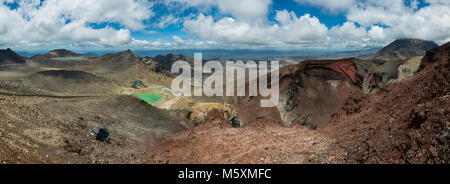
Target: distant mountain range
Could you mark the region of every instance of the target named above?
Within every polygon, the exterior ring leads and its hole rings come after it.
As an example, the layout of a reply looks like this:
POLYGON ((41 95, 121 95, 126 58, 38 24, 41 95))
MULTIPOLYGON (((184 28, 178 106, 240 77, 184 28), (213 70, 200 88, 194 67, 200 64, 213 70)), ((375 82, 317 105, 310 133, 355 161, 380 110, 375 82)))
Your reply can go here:
MULTIPOLYGON (((372 59, 388 61, 395 60, 405 60, 417 56, 424 56, 426 51, 438 47, 435 42, 416 39, 398 39, 381 49, 377 48, 353 51, 293 51, 261 50, 238 49, 234 50, 162 50, 137 50, 133 52, 137 55, 146 58, 146 60, 151 60, 161 64, 163 69, 169 70, 172 63, 178 60, 192 61, 194 52, 203 52, 203 59, 209 60, 213 59, 222 60, 228 59, 259 60, 265 60, 276 59, 281 60, 285 59, 298 60, 325 59, 353 58, 364 59, 372 59)), ((97 57, 114 52, 112 51, 90 51, 85 54, 76 53, 65 49, 61 49, 53 50, 44 54, 33 54, 33 52, 19 52, 22 56, 9 49, 4 50, 0 50, 0 62, 10 61, 16 63, 25 63, 25 57, 34 58, 50 58, 85 57, 97 57)))
MULTIPOLYGON (((176 55, 181 55, 189 57, 193 57, 195 52, 201 52, 203 55, 203 59, 226 59, 232 60, 236 59, 249 60, 281 60, 285 59, 296 60, 319 59, 351 57, 360 58, 365 58, 377 52, 380 48, 373 48, 369 49, 366 49, 350 51, 323 51, 311 50, 307 51, 303 50, 262 50, 240 49, 206 49, 202 50, 194 49, 166 50, 133 50, 134 53, 143 57, 155 57, 162 54, 163 56, 171 54, 176 55)), ((75 52, 86 56, 95 57, 102 56, 102 55, 120 52, 119 50, 92 50, 90 51, 78 51, 75 52)), ((21 55, 29 58, 39 54, 43 55, 47 53, 47 51, 16 51, 21 55)))

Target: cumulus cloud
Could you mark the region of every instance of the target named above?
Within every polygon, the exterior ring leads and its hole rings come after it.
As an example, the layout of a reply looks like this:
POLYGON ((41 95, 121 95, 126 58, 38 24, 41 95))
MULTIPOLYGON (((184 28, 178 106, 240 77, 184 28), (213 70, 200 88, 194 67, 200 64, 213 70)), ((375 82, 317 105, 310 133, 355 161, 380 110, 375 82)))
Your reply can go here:
POLYGON ((337 26, 332 27, 330 31, 330 36, 334 38, 338 38, 344 40, 351 40, 349 41, 362 40, 365 36, 366 38, 366 31, 364 28, 358 27, 352 22, 346 22, 341 26, 337 25, 337 26))
POLYGON ((143 20, 150 18, 153 13, 148 9, 153 5, 149 1, 139 0, 85 0, 81 1, 63 0, 47 0, 42 2, 39 0, 0 0, 0 43, 14 44, 51 43, 76 42, 79 46, 83 42, 106 46, 116 46, 130 43, 132 39, 130 30, 139 30, 147 27, 143 24, 143 20), (103 23, 114 23, 120 25, 120 28, 112 28, 110 25, 102 28, 96 28, 91 24, 101 24, 103 23), (6 5, 13 2, 17 3, 18 7, 12 9, 6 5))
POLYGON ((441 44, 450 40, 450 0, 425 0, 425 4, 415 0, 295 0, 299 6, 314 6, 331 13, 327 15, 340 14, 347 18, 344 23, 329 28, 317 18, 305 12, 297 14, 288 9, 272 10, 271 6, 274 2, 270 0, 87 0, 80 1, 62 0, 0 0, 0 45, 27 45, 34 46, 67 43, 80 47, 121 47, 158 48, 209 48, 213 47, 256 48, 264 47, 281 48, 348 48, 382 46, 395 39, 409 37, 436 41, 441 44), (169 40, 159 39, 155 41, 139 40, 132 37, 135 32, 146 34, 154 38, 161 34, 169 40), (175 25, 190 34, 187 38, 171 35, 172 31, 166 32, 170 25, 175 25), (15 8, 7 7, 12 3, 18 4, 15 8), (273 11, 274 17, 269 17, 273 11))
POLYGON ((227 42, 249 44, 263 44, 268 42, 267 37, 264 37, 263 33, 270 30, 265 30, 266 27, 263 28, 257 25, 253 26, 247 23, 239 21, 236 21, 236 19, 229 17, 225 18, 215 21, 212 16, 205 16, 204 14, 200 14, 199 16, 194 19, 185 21, 184 24, 184 29, 189 33, 193 34, 197 36, 203 40, 219 40, 227 42))
POLYGON ((208 9, 212 7, 217 7, 221 14, 227 14, 232 16, 236 19, 246 21, 250 21, 252 22, 267 19, 267 15, 269 10, 269 6, 272 4, 272 0, 170 0, 174 2, 182 3, 188 6, 195 7, 202 7, 208 9))
POLYGON ((272 25, 262 23, 260 24, 249 23, 245 21, 240 21, 230 17, 223 18, 219 20, 215 21, 212 16, 206 16, 201 14, 194 19, 185 21, 184 23, 184 27, 186 31, 197 36, 203 40, 211 40, 222 41, 230 43, 236 43, 250 45, 265 45, 288 44, 310 44, 326 40, 328 28, 315 17, 311 17, 308 13, 301 17, 297 17, 294 12, 284 11, 277 11, 275 19, 280 23, 272 25))
POLYGON ((308 13, 298 18, 294 12, 289 12, 286 10, 281 11, 277 11, 275 19, 280 22, 280 25, 274 25, 276 33, 272 36, 286 43, 293 44, 299 44, 306 43, 306 44, 324 41, 326 38, 328 32, 328 28, 324 24, 320 23, 319 19, 315 17, 311 17, 308 13))
POLYGON ((379 26, 371 26, 370 30, 368 31, 368 35, 371 40, 375 42, 381 43, 385 43, 394 39, 395 38, 391 37, 389 33, 386 32, 389 30, 386 30, 383 28, 379 26))
POLYGON ((375 38, 379 40, 389 38, 415 38, 438 41, 442 43, 450 39, 450 5, 449 1, 433 0, 427 0, 431 5, 418 9, 412 5, 408 6, 401 0, 369 0, 357 7, 356 6, 351 9, 347 15, 347 19, 350 21, 356 22, 365 27, 371 27, 370 32, 371 38, 375 38), (386 28, 382 28, 376 25, 382 25, 386 28))
POLYGON ((171 14, 165 16, 163 16, 158 20, 160 21, 156 23, 152 26, 160 29, 163 29, 169 26, 170 25, 176 24, 177 23, 181 21, 181 19, 176 17, 171 14))
POLYGON ((346 22, 342 25, 338 25, 331 28, 329 32, 329 38, 328 43, 329 47, 336 48, 347 48, 360 47, 364 47, 368 46, 369 42, 368 34, 366 30, 364 28, 356 26, 354 22, 346 22))
POLYGON ((338 12, 343 14, 347 17, 347 22, 330 28, 327 43, 329 47, 339 48, 352 47, 379 46, 384 45, 393 40, 399 38, 416 38, 435 41, 441 44, 450 41, 450 13, 450 1, 446 0, 425 0, 426 5, 419 6, 419 1, 415 0, 410 1, 398 0, 295 0, 301 5, 310 5, 322 8, 334 13, 338 12))
POLYGON ((353 6, 355 2, 355 0, 294 0, 301 5, 310 5, 319 7, 324 8, 329 11, 333 13, 335 13, 341 11, 347 10, 348 8, 353 6))
POLYGON ((135 48, 145 48, 143 49, 152 48, 168 48, 172 46, 172 43, 165 42, 164 40, 159 40, 151 42, 152 41, 142 40, 137 40, 133 38, 129 46, 135 48))

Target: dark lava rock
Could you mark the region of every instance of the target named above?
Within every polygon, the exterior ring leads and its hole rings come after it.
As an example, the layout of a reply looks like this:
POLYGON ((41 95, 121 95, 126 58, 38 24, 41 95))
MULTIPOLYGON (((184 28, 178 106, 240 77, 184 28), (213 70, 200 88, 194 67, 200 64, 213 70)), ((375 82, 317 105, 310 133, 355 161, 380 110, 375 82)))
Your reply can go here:
POLYGON ((77 71, 61 70, 49 70, 45 71, 42 71, 38 72, 38 74, 46 76, 57 77, 61 77, 67 79, 97 79, 98 77, 93 74, 81 71, 77 71))
POLYGON ((171 68, 174 62, 175 63, 177 61, 186 61, 193 64, 193 59, 182 55, 180 55, 169 54, 165 56, 159 55, 153 58, 153 60, 161 65, 163 70, 171 71, 171 68))
POLYGON ((103 127, 94 127, 91 130, 91 134, 92 132, 95 136, 96 134, 96 140, 103 142, 109 142, 110 140, 110 138, 109 133, 107 129, 103 127))

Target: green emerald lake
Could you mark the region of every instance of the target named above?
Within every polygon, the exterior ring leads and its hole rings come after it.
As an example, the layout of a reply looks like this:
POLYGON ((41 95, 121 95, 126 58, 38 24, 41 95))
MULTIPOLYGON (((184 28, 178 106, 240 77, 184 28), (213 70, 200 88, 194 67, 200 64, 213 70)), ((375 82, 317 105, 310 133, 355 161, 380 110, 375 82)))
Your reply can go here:
POLYGON ((144 93, 146 94, 135 94, 135 98, 136 97, 150 104, 151 104, 155 103, 164 98, 164 95, 158 94, 148 93, 144 93))

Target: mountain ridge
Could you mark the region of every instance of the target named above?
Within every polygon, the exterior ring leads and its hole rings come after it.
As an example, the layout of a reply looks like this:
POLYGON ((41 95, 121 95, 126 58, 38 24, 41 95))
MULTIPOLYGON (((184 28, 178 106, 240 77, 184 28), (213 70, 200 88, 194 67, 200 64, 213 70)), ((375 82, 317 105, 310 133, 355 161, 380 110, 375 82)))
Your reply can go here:
POLYGON ((392 42, 385 47, 380 50, 373 55, 368 57, 368 59, 373 59, 389 61, 396 60, 405 60, 417 56, 421 56, 425 55, 426 51, 430 50, 434 48, 439 47, 435 42, 425 40, 409 38, 404 38, 402 39, 398 39, 392 42))
POLYGON ((50 51, 47 53, 43 55, 49 58, 56 58, 73 57, 80 57, 84 56, 84 55, 76 53, 72 51, 65 49, 58 49, 50 51))
POLYGON ((9 48, 8 48, 4 50, 0 50, 0 64, 5 63, 9 63, 24 64, 26 62, 25 57, 21 56, 9 48))

